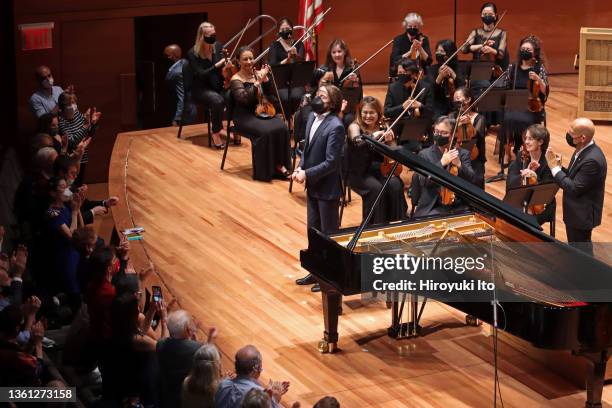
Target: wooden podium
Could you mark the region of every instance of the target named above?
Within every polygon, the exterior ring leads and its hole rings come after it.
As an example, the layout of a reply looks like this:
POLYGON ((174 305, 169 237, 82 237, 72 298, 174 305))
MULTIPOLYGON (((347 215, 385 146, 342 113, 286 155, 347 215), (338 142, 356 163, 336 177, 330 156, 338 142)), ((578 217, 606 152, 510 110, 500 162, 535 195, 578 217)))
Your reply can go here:
POLYGON ((579 83, 578 94, 579 98, 578 117, 585 117, 595 120, 612 120, 612 28, 594 28, 582 27, 580 31, 579 70, 579 83))

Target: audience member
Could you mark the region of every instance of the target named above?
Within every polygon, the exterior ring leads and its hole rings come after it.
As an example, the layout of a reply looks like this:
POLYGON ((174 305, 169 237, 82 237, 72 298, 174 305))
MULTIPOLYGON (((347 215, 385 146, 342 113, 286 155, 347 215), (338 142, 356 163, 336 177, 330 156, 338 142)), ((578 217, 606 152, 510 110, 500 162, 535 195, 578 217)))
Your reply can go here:
POLYGON ((340 408, 340 405, 337 399, 331 396, 326 396, 317 401, 317 403, 312 407, 315 408, 340 408))
POLYGON ((54 81, 52 73, 49 67, 43 65, 36 68, 36 78, 38 85, 38 89, 31 95, 29 102, 32 113, 38 118, 39 118, 46 113, 57 113, 58 108, 57 108, 59 96, 63 91, 61 87, 54 85, 54 81))
POLYGON ((219 353, 216 347, 212 343, 208 343, 201 346, 195 353, 193 358, 191 371, 182 383, 181 398, 181 406, 184 408, 215 408, 214 402, 215 395, 218 385, 222 378, 222 367, 219 353))
POLYGON ((242 408, 272 408, 272 401, 270 397, 266 391, 255 388, 251 388, 246 394, 240 406, 242 408))
MULTIPOLYGON (((238 408, 248 391, 254 388, 260 390, 264 390, 258 380, 263 370, 262 361, 262 356, 255 346, 247 345, 236 352, 235 363, 236 377, 231 379, 226 379, 220 382, 215 395, 215 408, 238 408)), ((289 387, 289 382, 284 382, 270 381, 267 390, 272 393, 272 407, 281 407, 280 402, 282 397, 287 391, 289 387)))

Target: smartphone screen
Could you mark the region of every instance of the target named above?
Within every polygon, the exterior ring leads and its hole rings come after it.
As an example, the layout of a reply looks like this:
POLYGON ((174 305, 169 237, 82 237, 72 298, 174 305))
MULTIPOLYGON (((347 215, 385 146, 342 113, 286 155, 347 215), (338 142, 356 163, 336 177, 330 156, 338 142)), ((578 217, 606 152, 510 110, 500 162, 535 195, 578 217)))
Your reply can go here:
POLYGON ((161 301, 163 297, 162 298, 162 294, 161 287, 157 286, 153 286, 152 289, 153 293, 152 294, 153 301, 157 303, 161 301))

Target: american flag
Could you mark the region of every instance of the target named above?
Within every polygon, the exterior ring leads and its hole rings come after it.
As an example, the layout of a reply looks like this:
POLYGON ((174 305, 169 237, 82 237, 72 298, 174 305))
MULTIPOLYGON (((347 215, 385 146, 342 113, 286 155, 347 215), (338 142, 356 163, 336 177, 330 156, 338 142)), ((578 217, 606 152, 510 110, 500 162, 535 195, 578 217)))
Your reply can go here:
MULTIPOLYGON (((324 13, 323 6, 323 0, 300 0, 299 23, 305 27, 305 29, 312 25, 320 15, 324 13)), ((315 52, 316 46, 316 36, 323 27, 323 22, 321 21, 316 26, 314 30, 315 35, 307 37, 307 38, 304 42, 305 55, 307 60, 316 60, 315 52)))

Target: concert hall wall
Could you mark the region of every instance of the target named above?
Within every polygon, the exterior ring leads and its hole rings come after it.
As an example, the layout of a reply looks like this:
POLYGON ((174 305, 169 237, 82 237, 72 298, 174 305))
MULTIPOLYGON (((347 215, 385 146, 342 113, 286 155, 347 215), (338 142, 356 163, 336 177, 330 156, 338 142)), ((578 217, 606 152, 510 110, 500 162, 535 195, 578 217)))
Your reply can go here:
MULTIPOLYGON (((253 0, 233 1, 171 0, 52 0, 20 0, 13 2, 15 75, 17 111, 16 125, 18 132, 17 140, 24 140, 34 129, 32 114, 28 111, 27 99, 36 87, 33 71, 37 65, 46 64, 52 68, 57 83, 61 85, 76 83, 80 107, 95 105, 103 114, 102 124, 91 146, 87 182, 106 181, 108 163, 115 136, 118 132, 137 128, 137 96, 135 79, 134 17, 173 14, 206 13, 217 28, 218 36, 221 41, 239 30, 248 18, 263 12, 277 18, 286 15, 297 21, 299 0, 253 0), (22 52, 18 28, 21 23, 54 22, 52 49, 22 52)), ((422 15, 425 23, 424 31, 434 43, 441 38, 453 38, 456 23, 456 41, 461 43, 472 28, 480 24, 479 10, 482 0, 458 0, 455 20, 455 0, 422 1, 413 9, 407 1, 393 0, 382 1, 364 0, 324 0, 325 7, 333 7, 319 40, 319 57, 323 60, 328 43, 333 37, 341 37, 347 41, 354 56, 361 61, 387 41, 402 31, 401 22, 406 12, 415 11, 422 15)), ((573 59, 578 50, 579 27, 584 26, 607 26, 612 19, 612 2, 593 0, 576 2, 543 0, 536 3, 527 0, 513 1, 497 1, 500 11, 508 7, 508 13, 502 25, 509 33, 509 49, 514 55, 520 37, 530 33, 537 34, 542 40, 549 70, 553 73, 573 72, 573 59)), ((362 75, 366 83, 386 83, 389 51, 384 52, 365 68, 362 75)))

